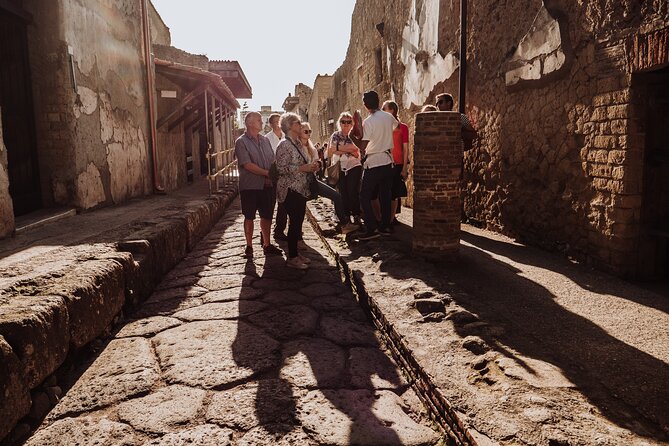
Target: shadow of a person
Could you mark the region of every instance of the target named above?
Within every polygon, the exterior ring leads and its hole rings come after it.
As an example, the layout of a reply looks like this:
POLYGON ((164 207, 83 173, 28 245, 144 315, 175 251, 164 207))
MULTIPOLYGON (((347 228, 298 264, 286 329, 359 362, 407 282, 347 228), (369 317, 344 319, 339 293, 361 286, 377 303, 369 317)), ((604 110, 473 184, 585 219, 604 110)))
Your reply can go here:
MULTIPOLYGON (((311 267, 307 272, 288 269, 282 257, 269 257, 247 261, 242 289, 249 287, 265 290, 257 299, 272 306, 266 310, 240 319, 239 328, 233 347, 233 354, 238 366, 252 368, 257 385, 255 412, 258 422, 266 431, 280 438, 300 426, 316 435, 341 434, 341 428, 351 423, 347 434, 349 444, 401 445, 401 441, 390 420, 379 419, 378 396, 376 391, 380 388, 400 392, 404 384, 391 360, 384 355, 371 325, 350 292, 343 287, 333 266, 315 250, 307 248, 301 251, 312 260, 311 267), (276 353, 281 356, 273 367, 260 367, 246 349, 249 343, 241 341, 250 335, 246 327, 261 328, 281 344, 276 353), (304 399, 319 392, 323 397, 322 403, 314 408, 327 418, 327 405, 337 410, 340 414, 331 415, 330 420, 337 420, 334 424, 328 421, 314 422, 313 413, 307 413, 299 406, 304 399), (359 367, 352 366, 350 358, 361 358, 361 354, 375 359, 359 367), (378 380, 385 380, 385 385, 379 385, 378 380), (258 274, 258 265, 262 265, 262 272, 258 274)), ((246 314, 244 307, 250 303, 249 299, 239 299, 240 314, 246 314)), ((315 241, 305 233, 306 241, 315 241)))

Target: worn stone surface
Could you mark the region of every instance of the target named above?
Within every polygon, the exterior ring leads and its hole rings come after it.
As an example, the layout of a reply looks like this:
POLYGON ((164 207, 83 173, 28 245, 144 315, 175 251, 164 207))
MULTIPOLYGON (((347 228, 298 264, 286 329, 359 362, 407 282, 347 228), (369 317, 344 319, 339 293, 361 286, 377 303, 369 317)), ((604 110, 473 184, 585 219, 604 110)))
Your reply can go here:
POLYGON ((304 335, 311 334, 316 328, 318 316, 316 312, 307 306, 295 305, 273 308, 254 314, 248 318, 251 323, 261 328, 274 337, 281 339, 290 338, 299 335, 304 335))
POLYGON ((4 402, 0 406, 0 439, 8 434, 23 414, 27 414, 31 406, 30 390, 24 378, 22 363, 12 350, 9 344, 0 335, 0 393, 4 402))
MULTIPOLYGON (((411 397, 393 362, 380 349, 374 329, 348 290, 330 281, 337 273, 311 229, 305 226, 306 250, 319 268, 291 275, 283 258, 260 257, 245 265, 242 273, 228 265, 239 265, 237 257, 226 256, 228 241, 243 246, 242 217, 237 213, 232 219, 223 219, 195 250, 198 260, 206 251, 211 263, 198 266, 233 274, 214 274, 206 278, 242 277, 235 287, 184 295, 184 288, 161 289, 141 307, 70 389, 33 438, 53 440, 63 430, 63 417, 80 416, 65 427, 76 429, 89 417, 91 441, 126 441, 128 446, 243 445, 305 445, 332 444, 329 431, 351 415, 365 426, 362 438, 369 442, 378 432, 385 431, 376 444, 382 444, 394 432, 408 444, 435 444, 437 438, 415 397, 406 401, 385 389, 411 397), (376 423, 358 405, 377 404, 373 410, 383 421, 376 423), (313 388, 330 392, 319 400, 306 398, 313 388), (315 270, 323 281, 300 281, 315 270), (114 423, 109 437, 100 425, 114 423), (342 343, 328 339, 349 333, 342 343), (317 322, 326 318, 326 330, 317 322), (350 392, 343 396, 332 389, 350 392), (422 443, 414 441, 419 437, 427 439, 422 443), (281 283, 276 290, 268 286, 281 283), (307 295, 299 291, 307 287, 307 295), (177 294, 165 294, 178 289, 177 294)), ((187 270, 168 279, 201 277, 191 264, 187 270)))
POLYGON ((377 348, 370 348, 356 347, 350 349, 349 357, 347 362, 349 365, 349 373, 351 377, 351 383, 354 387, 368 389, 394 389, 399 387, 403 387, 408 385, 402 374, 398 373, 397 366, 385 353, 377 348))
POLYGON ((292 422, 291 416, 294 411, 294 397, 290 382, 278 379, 260 379, 260 380, 215 393, 207 410, 206 415, 207 421, 238 430, 249 430, 259 425, 292 422))
POLYGON ((89 416, 75 418, 68 418, 57 421, 51 425, 39 431, 26 442, 25 446, 68 446, 72 445, 83 446, 137 446, 141 445, 137 435, 128 425, 114 422, 104 418, 100 419, 89 416))
POLYGON ((375 346, 379 344, 373 332, 356 322, 341 318, 325 316, 320 319, 320 328, 324 336, 329 340, 339 345, 354 346, 366 345, 371 346, 375 346))
MULTIPOLYGON (((463 228, 460 258, 456 263, 431 264, 423 260, 399 257, 411 242, 411 211, 403 208, 394 236, 361 244, 328 234, 327 242, 351 270, 354 278, 368 296, 373 313, 380 314, 392 349, 410 354, 441 396, 446 413, 459 420, 460 426, 483 444, 523 443, 530 445, 557 444, 593 444, 635 444, 661 445, 669 439, 666 418, 668 400, 663 377, 668 373, 665 323, 668 312, 665 296, 567 262, 494 233, 470 227, 463 228), (415 301, 445 296, 447 317, 437 323, 419 324, 415 301)), ((308 204, 319 227, 327 228, 329 205, 308 204)), ((365 363, 350 361, 350 370, 365 363)))
POLYGON ((64 360, 68 350, 70 338, 68 313, 63 298, 55 296, 20 296, 11 299, 9 303, 0 307, 0 333, 11 346, 23 364, 27 381, 28 388, 33 388, 56 369, 64 360))
POLYGON ((152 440, 142 446, 228 446, 232 444, 233 431, 227 429, 223 429, 214 425, 202 425, 180 431, 181 432, 168 434, 158 439, 152 440))
POLYGON ((116 338, 135 337, 141 336, 144 337, 149 337, 167 329, 180 325, 182 322, 178 319, 160 316, 155 316, 128 323, 116 334, 116 338))
POLYGON ((178 383, 209 388, 232 383, 250 377, 255 374, 275 367, 278 363, 278 352, 279 344, 260 330, 244 322, 218 320, 210 321, 194 322, 162 332, 155 337, 153 342, 164 373, 164 378, 171 383, 178 383))
POLYGON ((315 388, 335 388, 343 385, 346 359, 344 349, 324 339, 304 339, 284 343, 282 351, 283 365, 281 373, 292 385, 300 387, 315 388))
POLYGON ((242 446, 271 445, 282 446, 291 446, 295 445, 314 446, 320 444, 315 441, 305 432, 300 427, 296 427, 289 424, 272 424, 274 425, 259 426, 248 432, 238 440, 237 445, 242 446))
POLYGON ((205 396, 205 390, 191 388, 177 385, 162 388, 147 396, 131 400, 118 405, 118 415, 120 420, 127 423, 137 430, 149 433, 167 433, 173 431, 177 428, 186 424, 193 420, 202 409, 205 396))
POLYGON ((392 444, 415 445, 426 445, 433 444, 439 439, 434 431, 415 422, 403 411, 400 397, 389 391, 379 391, 375 394, 366 390, 314 390, 298 401, 298 416, 307 429, 314 432, 318 444, 347 445, 353 444, 362 445, 387 445, 392 444))
POLYGON ((143 338, 116 339, 110 342, 95 361, 86 371, 49 415, 49 419, 60 418, 66 415, 82 413, 88 411, 109 406, 139 394, 146 393, 155 385, 159 378, 159 367, 149 341, 143 338))
POLYGON ((175 318, 187 321, 226 319, 233 319, 242 318, 257 313, 266 309, 268 305, 261 302, 247 302, 240 304, 239 302, 233 301, 234 302, 214 303, 210 303, 174 313, 175 318))

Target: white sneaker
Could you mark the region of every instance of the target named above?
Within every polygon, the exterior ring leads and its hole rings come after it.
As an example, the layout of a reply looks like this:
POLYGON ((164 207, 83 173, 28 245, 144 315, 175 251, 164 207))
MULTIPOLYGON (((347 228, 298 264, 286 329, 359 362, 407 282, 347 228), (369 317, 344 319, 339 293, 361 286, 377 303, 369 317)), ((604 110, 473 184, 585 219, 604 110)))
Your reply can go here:
POLYGON ((286 264, 288 267, 297 269, 304 270, 308 269, 308 265, 300 260, 299 255, 298 257, 290 258, 286 260, 286 264))

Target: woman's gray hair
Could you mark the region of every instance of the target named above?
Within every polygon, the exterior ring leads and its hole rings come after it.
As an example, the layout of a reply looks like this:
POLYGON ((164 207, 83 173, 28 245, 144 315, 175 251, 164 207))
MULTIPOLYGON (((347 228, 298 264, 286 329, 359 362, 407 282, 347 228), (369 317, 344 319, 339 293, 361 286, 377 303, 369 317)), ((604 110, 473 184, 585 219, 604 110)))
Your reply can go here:
POLYGON ((280 120, 280 126, 283 133, 287 134, 289 129, 294 122, 300 121, 300 117, 296 114, 291 112, 287 112, 282 114, 280 120))
POLYGON ((340 122, 342 118, 351 118, 349 119, 353 120, 353 118, 352 114, 347 111, 343 111, 339 116, 336 123, 338 132, 339 131, 341 131, 341 122, 340 122))

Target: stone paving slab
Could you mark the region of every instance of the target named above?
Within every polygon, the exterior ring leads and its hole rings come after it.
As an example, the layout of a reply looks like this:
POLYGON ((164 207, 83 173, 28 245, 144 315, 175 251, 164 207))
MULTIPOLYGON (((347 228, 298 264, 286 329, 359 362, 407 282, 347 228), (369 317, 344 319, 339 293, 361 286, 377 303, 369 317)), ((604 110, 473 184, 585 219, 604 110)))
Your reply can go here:
POLYGON ((352 294, 342 285, 335 265, 315 233, 305 226, 305 254, 312 259, 313 269, 297 272, 286 267, 284 258, 263 256, 259 248, 256 258, 238 262, 244 246, 239 206, 237 202, 211 233, 172 271, 151 298, 132 317, 81 376, 37 432, 26 442, 28 446, 46 446, 66 444, 146 446, 193 445, 439 445, 442 439, 396 365, 386 352, 370 322, 365 318, 352 294), (201 271, 211 271, 214 279, 203 281, 201 271), (66 435, 77 443, 67 443, 66 435))
POLYGON ((57 389, 56 383, 46 384, 67 358, 110 330, 113 323, 126 311, 146 299, 161 277, 173 267, 214 225, 237 192, 234 186, 211 198, 203 183, 164 195, 145 197, 122 205, 89 212, 34 229, 0 241, 0 338, 10 357, 19 359, 19 368, 14 361, 10 367, 0 366, 0 442, 7 435, 21 418, 30 415, 30 423, 40 422, 40 413, 49 409, 40 403, 45 397, 45 389, 57 389))
POLYGON ((376 325, 420 391, 421 398, 457 442, 465 444, 582 445, 648 445, 669 444, 669 369, 668 328, 669 300, 603 274, 584 271, 532 248, 522 247, 501 236, 471 228, 464 232, 459 261, 449 264, 430 263, 411 256, 411 213, 404 209, 394 235, 367 242, 342 237, 333 230, 331 205, 318 201, 309 203, 311 219, 348 278, 352 281, 359 299, 371 309, 376 325), (606 332, 592 322, 608 327, 606 332), (571 283, 583 284, 580 290, 571 283))

